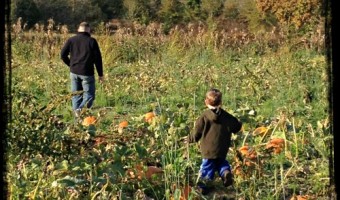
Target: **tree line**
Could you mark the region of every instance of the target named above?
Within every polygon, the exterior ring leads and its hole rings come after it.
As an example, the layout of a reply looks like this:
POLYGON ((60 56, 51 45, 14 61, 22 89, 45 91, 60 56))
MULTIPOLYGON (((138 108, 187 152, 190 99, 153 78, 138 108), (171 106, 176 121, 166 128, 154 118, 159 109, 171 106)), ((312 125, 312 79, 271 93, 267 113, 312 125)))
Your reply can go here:
POLYGON ((57 24, 67 25, 71 30, 75 30, 80 21, 87 21, 94 25, 108 22, 113 19, 119 19, 131 21, 146 25, 153 22, 163 23, 165 31, 178 24, 185 24, 191 22, 215 22, 221 20, 236 20, 249 26, 249 28, 255 30, 265 28, 280 27, 288 27, 295 30, 302 30, 309 29, 319 23, 325 15, 324 0, 11 0, 11 19, 14 24, 20 17, 29 29, 37 23, 46 23, 49 19, 53 19, 57 24))

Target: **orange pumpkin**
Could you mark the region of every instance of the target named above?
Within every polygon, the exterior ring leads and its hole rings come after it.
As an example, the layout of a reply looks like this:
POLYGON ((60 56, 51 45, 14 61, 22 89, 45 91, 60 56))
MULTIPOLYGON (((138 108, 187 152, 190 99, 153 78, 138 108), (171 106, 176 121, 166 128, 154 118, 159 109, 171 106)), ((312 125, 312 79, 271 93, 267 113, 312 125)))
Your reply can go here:
MULTIPOLYGON (((191 191, 192 191, 192 187, 191 186, 187 184, 187 186, 186 184, 183 188, 179 188, 181 191, 181 195, 179 199, 180 200, 189 200, 189 196, 191 191)), ((172 189, 174 192, 177 188, 176 184, 173 184, 172 189)), ((174 200, 174 196, 171 196, 170 199, 173 200, 174 200)))
POLYGON ((275 138, 271 140, 267 143, 266 148, 266 149, 270 149, 273 150, 274 154, 278 154, 281 153, 282 149, 284 146, 284 139, 280 138, 275 138))
POLYGON ((239 148, 240 153, 244 156, 250 159, 254 159, 258 156, 257 155, 256 151, 252 148, 251 148, 247 145, 244 146, 239 148))
POLYGON ((189 199, 189 195, 192 189, 189 185, 185 185, 181 192, 181 195, 180 200, 188 200, 189 199))
POLYGON ((283 145, 284 143, 284 139, 280 138, 275 138, 271 140, 270 143, 278 145, 283 145))
POLYGON ((301 196, 303 195, 298 195, 297 198, 297 200, 308 200, 309 199, 307 195, 301 196))
POLYGON ((145 114, 144 118, 146 122, 150 123, 155 116, 154 112, 149 112, 145 114))
POLYGON ((83 121, 82 125, 87 126, 94 125, 96 122, 96 118, 93 116, 89 116, 87 117, 86 117, 83 121))
POLYGON ((151 176, 155 174, 159 174, 163 173, 163 170, 162 169, 155 166, 148 166, 146 173, 145 171, 145 176, 147 179, 151 179, 153 177, 151 176))
POLYGON ((120 122, 118 126, 120 128, 126 128, 128 126, 128 122, 125 120, 121 122, 120 122))
POLYGON ((144 178, 151 179, 154 174, 159 174, 163 173, 163 171, 162 169, 155 166, 148 166, 146 170, 145 171, 145 166, 144 168, 143 164, 137 164, 134 170, 132 169, 127 171, 127 175, 131 178, 136 178, 140 180, 142 180, 144 178))
POLYGON ((274 152, 273 150, 274 154, 280 154, 282 152, 282 148, 280 147, 274 148, 274 152))

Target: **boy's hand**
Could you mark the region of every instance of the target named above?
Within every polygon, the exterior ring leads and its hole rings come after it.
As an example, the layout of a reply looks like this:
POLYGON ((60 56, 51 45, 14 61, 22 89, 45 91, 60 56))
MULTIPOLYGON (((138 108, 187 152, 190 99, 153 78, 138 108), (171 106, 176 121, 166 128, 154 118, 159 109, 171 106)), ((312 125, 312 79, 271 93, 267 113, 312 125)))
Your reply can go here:
POLYGON ((185 137, 180 138, 180 142, 181 141, 185 144, 189 144, 189 140, 188 136, 183 136, 185 137))
POLYGON ((189 146, 189 136, 186 136, 179 139, 185 144, 183 145, 186 145, 187 150, 185 151, 182 157, 185 159, 188 159, 189 157, 189 150, 188 152, 189 146))

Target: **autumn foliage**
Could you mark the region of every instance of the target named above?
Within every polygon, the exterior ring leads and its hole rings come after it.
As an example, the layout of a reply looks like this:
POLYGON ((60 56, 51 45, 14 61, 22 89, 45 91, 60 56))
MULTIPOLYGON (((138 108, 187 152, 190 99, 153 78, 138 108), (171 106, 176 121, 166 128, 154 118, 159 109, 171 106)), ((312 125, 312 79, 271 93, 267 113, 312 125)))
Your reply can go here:
POLYGON ((273 14, 282 25, 289 25, 291 24, 298 28, 307 23, 317 20, 320 15, 322 2, 321 0, 256 0, 256 5, 258 9, 264 13, 273 14))
POLYGON ((256 128, 253 132, 253 135, 258 136, 256 135, 261 135, 262 136, 267 133, 269 129, 265 127, 260 127, 256 128))

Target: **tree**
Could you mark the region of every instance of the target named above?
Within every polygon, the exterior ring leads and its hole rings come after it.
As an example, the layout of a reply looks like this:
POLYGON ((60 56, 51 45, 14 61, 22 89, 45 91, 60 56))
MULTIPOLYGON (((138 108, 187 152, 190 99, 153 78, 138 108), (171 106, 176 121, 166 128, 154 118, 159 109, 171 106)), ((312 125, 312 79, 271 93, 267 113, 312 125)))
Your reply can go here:
POLYGON ((159 13, 158 13, 161 19, 164 24, 164 29, 165 33, 167 33, 173 25, 178 24, 181 22, 183 22, 183 15, 184 7, 182 3, 178 0, 163 0, 162 3, 161 9, 160 9, 159 13))
POLYGON ((51 0, 34 0, 41 14, 41 18, 40 22, 42 23, 46 23, 49 19, 53 19, 56 23, 67 24, 72 24, 73 19, 71 15, 72 12, 67 0, 57 0, 59 1, 51 0))
POLYGON ((321 15, 322 5, 322 0, 256 0, 256 5, 259 10, 265 15, 274 14, 277 19, 280 23, 280 24, 284 26, 288 25, 292 25, 296 28, 300 28, 304 25, 311 23, 318 22, 321 15))
POLYGON ((149 0, 135 0, 135 8, 132 13, 132 16, 131 16, 134 21, 137 21, 141 23, 142 24, 148 24, 151 20, 152 16, 151 9, 149 4, 149 0))
POLYGON ((18 18, 22 18, 23 23, 27 23, 28 28, 32 27, 35 23, 39 21, 41 16, 40 13, 40 12, 37 6, 33 0, 13 0, 11 4, 11 11, 12 9, 11 17, 12 21, 16 21, 18 18))
POLYGON ((186 7, 188 11, 189 18, 192 19, 196 19, 200 20, 201 18, 201 8, 202 0, 188 0, 187 4, 186 2, 186 7))
POLYGON ((110 19, 119 18, 123 16, 126 10, 125 11, 123 0, 90 0, 92 1, 92 5, 97 5, 101 10, 105 16, 105 18, 109 20, 110 19))
POLYGON ((211 18, 217 17, 222 14, 224 2, 224 0, 213 0, 215 1, 207 0, 202 0, 202 3, 201 8, 203 13, 206 13, 207 17, 213 19, 211 18))
POLYGON ((104 14, 98 4, 93 4, 92 0, 35 0, 36 3, 42 15, 41 22, 45 23, 47 20, 52 19, 58 24, 64 24, 68 25, 71 30, 75 30, 81 21, 86 21, 94 25, 105 20, 106 18, 104 14))

